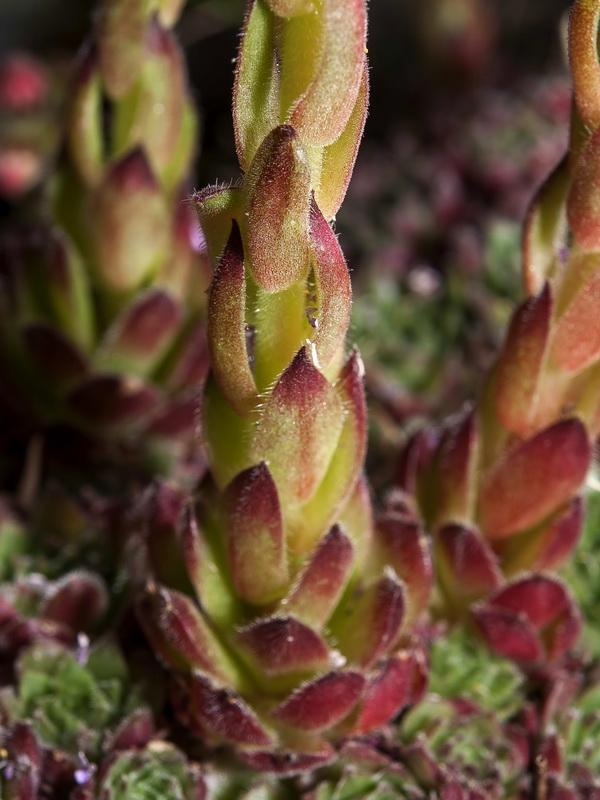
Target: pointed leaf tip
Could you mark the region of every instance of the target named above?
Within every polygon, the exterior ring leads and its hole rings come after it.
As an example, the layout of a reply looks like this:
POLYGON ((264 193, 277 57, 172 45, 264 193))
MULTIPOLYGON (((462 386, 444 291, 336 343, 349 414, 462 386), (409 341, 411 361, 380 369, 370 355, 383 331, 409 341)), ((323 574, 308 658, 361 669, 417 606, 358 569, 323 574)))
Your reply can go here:
POLYGON ((248 171, 245 183, 248 201, 248 215, 245 227, 249 267, 258 286, 270 292, 282 291, 306 277, 309 267, 309 221, 311 174, 308 157, 294 129, 288 125, 280 125, 269 134, 261 145, 248 171))
POLYGON ((288 579, 287 557, 280 504, 276 487, 265 462, 239 473, 226 490, 224 499, 228 514, 227 551, 232 580, 239 596, 247 602, 259 605, 269 603, 281 596, 287 585, 288 579))
POLYGON ((300 575, 286 600, 286 611, 295 615, 302 621, 318 629, 326 623, 346 585, 353 562, 354 549, 350 541, 339 526, 334 526, 318 544, 300 575))
POLYGON ((343 405, 337 393, 309 358, 306 348, 302 348, 282 374, 264 405, 253 445, 253 454, 257 461, 265 460, 276 483, 282 502, 306 502, 313 494, 323 478, 336 447, 344 419, 343 405))
POLYGON ((489 472, 483 481, 480 509, 481 526, 486 536, 492 539, 503 538, 540 522, 577 492, 584 480, 589 464, 591 451, 586 429, 578 419, 572 418, 559 421, 518 445, 507 453, 489 472))
POLYGON ((217 265, 209 293, 208 308, 208 339, 213 372, 221 390, 232 406, 240 415, 245 416, 253 406, 256 400, 257 390, 248 359, 245 320, 246 286, 243 245, 237 221, 233 220, 228 241, 217 265))
POLYGON ((517 309, 510 324, 506 339, 499 358, 496 370, 496 408, 500 421, 507 430, 524 437, 530 433, 532 420, 535 415, 539 389, 539 384, 549 337, 553 304, 550 286, 547 282, 539 294, 529 298, 517 309))
POLYGON ((241 697, 229 690, 217 687, 203 675, 197 674, 191 678, 191 697, 192 715, 198 717, 203 727, 216 736, 225 741, 252 747, 265 747, 272 743, 271 736, 261 723, 255 713, 241 697))
POLYGON ((437 564, 440 582, 451 603, 459 612, 474 602, 493 593, 502 584, 502 575, 498 561, 493 552, 475 530, 456 524, 450 524, 442 527, 436 534, 436 546, 437 564))
POLYGON ((357 702, 365 685, 365 677, 357 672, 347 671, 345 672, 332 672, 299 689, 273 712, 274 717, 300 730, 307 731, 319 731, 328 729, 342 720, 350 712, 357 702))
POLYGON ((274 617, 266 620, 260 620, 239 632, 236 638, 240 646, 246 653, 254 665, 264 674, 268 676, 283 675, 296 672, 311 671, 329 667, 329 650, 325 641, 312 629, 292 617, 274 617))

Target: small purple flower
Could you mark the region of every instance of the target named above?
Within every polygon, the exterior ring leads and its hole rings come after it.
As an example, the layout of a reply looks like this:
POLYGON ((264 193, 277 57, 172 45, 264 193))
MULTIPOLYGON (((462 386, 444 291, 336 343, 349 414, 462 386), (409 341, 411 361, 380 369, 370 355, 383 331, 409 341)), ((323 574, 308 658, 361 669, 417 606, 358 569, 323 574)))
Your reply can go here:
POLYGON ((84 666, 87 664, 89 658, 90 646, 90 641, 88 636, 82 632, 78 632, 77 639, 76 660, 79 665, 84 666))
POLYGON ((89 782, 92 778, 96 770, 96 765, 90 764, 83 752, 79 752, 78 756, 80 763, 80 768, 75 771, 74 778, 78 785, 83 785, 89 782))

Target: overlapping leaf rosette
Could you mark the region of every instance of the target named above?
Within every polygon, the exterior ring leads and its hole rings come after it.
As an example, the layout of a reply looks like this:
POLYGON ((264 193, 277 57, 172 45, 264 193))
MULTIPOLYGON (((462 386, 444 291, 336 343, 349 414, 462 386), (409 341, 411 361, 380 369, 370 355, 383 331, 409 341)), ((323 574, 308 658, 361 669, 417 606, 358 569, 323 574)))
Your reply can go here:
POLYGON ((427 602, 432 568, 424 537, 410 514, 395 509, 373 526, 368 491, 360 475, 365 451, 366 421, 359 353, 344 354, 352 291, 346 264, 330 223, 342 199, 350 175, 366 111, 365 0, 292 1, 258 0, 250 4, 237 65, 234 114, 238 154, 246 175, 240 187, 211 187, 195 197, 216 268, 208 299, 208 336, 212 370, 205 392, 203 426, 212 473, 194 510, 177 486, 158 484, 147 498, 145 518, 146 545, 153 576, 139 605, 140 616, 156 652, 173 672, 173 703, 181 721, 211 744, 231 744, 245 762, 262 771, 295 774, 332 760, 337 738, 378 728, 422 692, 426 664, 422 651, 410 641, 412 626, 427 602))
POLYGON ((538 193, 525 224, 523 256, 525 286, 528 296, 513 316, 497 362, 489 374, 477 405, 435 432, 417 434, 405 452, 400 467, 400 485, 416 495, 424 519, 435 540, 442 613, 458 618, 468 611, 475 626, 495 651, 525 662, 553 660, 574 644, 581 622, 566 587, 550 574, 568 559, 578 541, 584 514, 581 492, 590 463, 591 445, 600 430, 600 325, 598 311, 598 287, 600 283, 600 211, 598 183, 600 176, 600 68, 596 48, 600 3, 576 2, 571 13, 569 47, 574 90, 570 149, 566 157, 538 193))
POLYGON ((194 213, 187 200, 190 168, 196 147, 197 122, 186 79, 183 55, 169 26, 177 19, 182 3, 107 0, 99 7, 93 39, 78 60, 71 89, 64 157, 48 187, 48 214, 12 227, 1 240, 1 271, 3 282, 0 351, 4 381, 0 401, 10 423, 4 435, 20 448, 24 437, 44 434, 52 450, 52 431, 60 430, 60 446, 53 450, 65 459, 66 429, 87 437, 75 460, 80 465, 100 444, 113 460, 141 449, 162 460, 178 448, 177 456, 186 455, 197 420, 199 387, 207 366, 205 338, 200 324, 208 281, 208 266, 194 213))
POLYGON ((130 674, 120 651, 114 644, 105 641, 85 650, 74 653, 55 643, 39 642, 22 654, 17 665, 17 687, 0 691, 0 794, 4 800, 18 800, 61 797, 76 800, 143 798, 162 794, 167 797, 203 800, 206 790, 200 766, 190 761, 171 744, 165 742, 155 727, 151 711, 140 686, 132 687, 130 674))

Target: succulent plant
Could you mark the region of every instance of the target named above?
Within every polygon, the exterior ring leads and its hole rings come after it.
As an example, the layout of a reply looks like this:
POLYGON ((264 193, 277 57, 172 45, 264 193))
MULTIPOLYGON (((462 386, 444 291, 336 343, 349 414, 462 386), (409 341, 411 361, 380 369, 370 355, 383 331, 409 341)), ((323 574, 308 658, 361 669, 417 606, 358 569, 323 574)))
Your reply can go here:
POLYGON ((101 777, 98 797, 102 800, 151 800, 158 796, 176 800, 210 800, 199 765, 190 764, 183 754, 171 745, 158 741, 139 751, 129 750, 119 755, 101 777))
POLYGON ((591 462, 591 444, 598 432, 597 362, 600 352, 597 340, 593 294, 597 257, 594 250, 594 136, 584 132, 578 116, 584 114, 585 131, 593 130, 585 115, 600 87, 588 78, 598 58, 588 42, 595 41, 599 12, 590 13, 590 4, 575 3, 571 18, 571 69, 574 79, 574 112, 569 155, 543 187, 529 214, 524 235, 524 279, 529 296, 514 313, 504 344, 476 405, 450 421, 439 431, 417 434, 403 456, 399 472, 401 486, 416 496, 426 527, 433 533, 442 601, 439 611, 452 617, 467 616, 494 650, 525 662, 558 659, 575 641, 582 624, 567 588, 551 575, 573 552, 580 534, 584 512, 581 492, 591 462))
POLYGON ((106 644, 90 647, 89 643, 73 651, 58 643, 38 642, 22 653, 18 660, 16 689, 3 689, 2 704, 5 718, 30 721, 39 740, 43 745, 71 755, 75 760, 81 752, 88 760, 97 763, 104 744, 129 714, 142 711, 142 699, 137 691, 132 691, 127 667, 117 647, 106 644))
MULTIPOLYGON (((385 147, 365 142, 338 221, 342 244, 354 268, 353 328, 365 362, 374 435, 370 444, 374 446, 372 474, 389 448, 390 432, 399 441, 416 410, 438 420, 454 412, 477 392, 483 371, 487 370, 501 343, 502 333, 516 303, 521 299, 518 261, 523 217, 533 193, 565 150, 571 91, 565 75, 527 75, 509 88, 488 75, 481 87, 430 96, 430 92, 420 92, 421 101, 400 97, 399 102, 411 111, 385 134, 385 147)), ((426 18, 428 3, 420 6, 426 18)))
MULTIPOLYGON (((75 652, 55 643, 39 642, 20 656, 16 689, 3 689, 0 696, 2 760, 0 767, 0 783, 3 800, 37 800, 62 797, 71 800, 116 800, 120 798, 148 800, 160 792, 169 798, 184 800, 203 800, 207 796, 200 768, 172 745, 162 739, 155 728, 151 712, 139 687, 132 687, 131 676, 118 648, 106 642, 75 652)), ((153 685, 153 700, 158 696, 153 685)))
POLYGON ((431 581, 431 563, 426 542, 408 512, 390 511, 373 527, 368 491, 361 475, 365 446, 365 411, 359 353, 344 354, 351 298, 348 270, 330 223, 341 201, 350 175, 366 111, 365 4, 362 0, 330 0, 316 7, 312 3, 257 0, 250 4, 237 63, 234 117, 238 154, 246 175, 240 187, 212 187, 196 195, 200 219, 216 266, 208 302, 208 335, 211 369, 204 400, 204 431, 211 473, 195 510, 178 487, 160 483, 149 495, 142 525, 153 578, 139 602, 140 618, 155 649, 173 673, 173 704, 183 723, 214 744, 231 743, 245 762, 262 771, 293 775, 333 759, 332 743, 347 733, 372 730, 388 720, 422 691, 425 667, 422 650, 411 642, 412 626, 425 606, 431 581))
MULTIPOLYGON (((99 7, 93 39, 79 57, 70 97, 63 158, 47 186, 49 212, 15 226, 2 237, 2 325, 0 329, 0 361, 5 379, 0 401, 10 424, 3 433, 7 480, 23 469, 22 452, 29 439, 41 439, 45 446, 42 465, 70 467, 80 484, 85 463, 104 475, 124 463, 129 471, 152 475, 175 461, 193 482, 203 467, 195 432, 201 382, 206 370, 206 344, 201 324, 208 273, 193 211, 186 201, 190 169, 196 146, 197 122, 187 86, 182 54, 169 26, 176 20, 181 3, 105 2, 99 7)), ((126 480, 123 470, 113 484, 126 480)))

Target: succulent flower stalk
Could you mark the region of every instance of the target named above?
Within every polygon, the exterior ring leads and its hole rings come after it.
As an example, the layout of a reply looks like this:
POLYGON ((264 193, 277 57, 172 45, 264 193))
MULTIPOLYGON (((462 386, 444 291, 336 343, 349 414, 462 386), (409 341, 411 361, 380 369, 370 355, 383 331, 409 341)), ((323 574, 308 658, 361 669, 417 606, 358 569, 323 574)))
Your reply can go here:
POLYGON ((577 1, 573 7, 570 22, 570 61, 574 90, 570 151, 543 186, 534 201, 525 224, 523 243, 523 274, 527 297, 513 316, 497 361, 487 378, 477 405, 436 432, 418 435, 406 450, 400 466, 400 485, 416 495, 425 524, 433 532, 445 614, 457 617, 467 613, 493 650, 526 662, 557 658, 575 641, 581 622, 566 588, 547 573, 561 566, 577 544, 584 513, 581 491, 590 465, 592 445, 600 430, 599 376, 600 340, 598 322, 597 285, 600 278, 597 183, 600 167, 599 141, 600 69, 596 47, 600 3, 577 1))
POLYGON ((352 292, 347 268, 331 224, 349 180, 366 112, 365 0, 258 0, 250 2, 237 63, 233 113, 239 160, 245 174, 240 187, 210 187, 194 197, 215 268, 208 301, 208 339, 211 367, 204 400, 203 427, 211 474, 194 509, 176 487, 161 483, 148 495, 144 528, 152 578, 139 602, 139 614, 153 646, 173 674, 173 702, 183 723, 211 743, 232 745, 245 762, 264 772, 295 774, 332 760, 339 737, 376 729, 422 693, 426 678, 423 651, 410 643, 409 633, 428 599, 432 563, 420 528, 406 511, 392 511, 374 525, 368 491, 361 476, 366 442, 366 415, 359 352, 345 353, 352 292))
POLYGON ((42 435, 47 441, 47 462, 66 460, 63 447, 52 450, 52 429, 85 438, 86 457, 93 462, 94 449, 110 459, 128 459, 146 475, 190 459, 199 463, 197 442, 192 443, 207 360, 205 338, 201 325, 209 268, 197 234, 195 216, 186 198, 198 131, 196 115, 187 85, 184 58, 170 27, 178 16, 182 3, 107 0, 100 4, 92 37, 75 66, 65 134, 65 154, 47 187, 49 213, 1 238, 2 276, 6 286, 0 332, 0 362, 8 381, 7 402, 22 436, 42 435))

